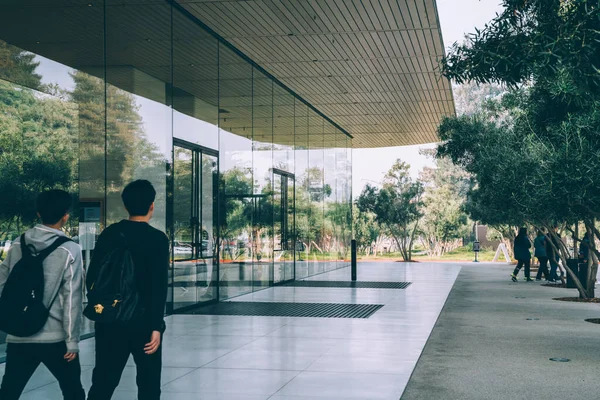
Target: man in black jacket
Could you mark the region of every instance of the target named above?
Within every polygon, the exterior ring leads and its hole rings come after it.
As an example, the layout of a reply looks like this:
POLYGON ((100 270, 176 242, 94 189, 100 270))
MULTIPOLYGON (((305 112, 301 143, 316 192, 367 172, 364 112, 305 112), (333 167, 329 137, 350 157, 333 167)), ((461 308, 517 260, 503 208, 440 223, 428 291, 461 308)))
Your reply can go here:
POLYGON ((110 399, 119 383, 122 372, 130 355, 133 355, 137 370, 138 400, 160 400, 161 371, 162 367, 161 341, 165 328, 163 317, 167 293, 169 258, 169 247, 167 235, 149 225, 154 209, 155 191, 151 183, 145 180, 138 180, 127 185, 121 196, 130 219, 111 225, 103 231, 98 240, 86 279, 88 290, 95 281, 104 258, 113 249, 121 244, 121 234, 124 234, 134 262, 137 289, 140 299, 142 314, 137 320, 126 323, 96 323, 96 364, 93 372, 92 385, 87 400, 106 400, 110 399))

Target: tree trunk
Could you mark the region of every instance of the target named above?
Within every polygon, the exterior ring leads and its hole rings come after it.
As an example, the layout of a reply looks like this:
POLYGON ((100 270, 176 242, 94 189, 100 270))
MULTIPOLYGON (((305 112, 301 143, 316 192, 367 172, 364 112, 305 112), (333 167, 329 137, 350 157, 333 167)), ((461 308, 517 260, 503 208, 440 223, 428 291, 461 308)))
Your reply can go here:
POLYGON ((587 282, 587 293, 590 298, 595 298, 595 282, 597 273, 598 265, 598 258, 595 253, 590 249, 587 262, 588 267, 587 282))
MULTIPOLYGON (((581 283, 578 277, 568 266, 567 261, 563 247, 559 243, 559 247, 556 246, 553 239, 554 236, 558 240, 558 236, 550 231, 546 236, 549 242, 553 249, 560 257, 563 263, 566 272, 570 275, 578 290, 581 298, 586 299, 588 298, 588 294, 586 290, 581 283)), ((561 242, 560 240, 557 241, 561 242)))

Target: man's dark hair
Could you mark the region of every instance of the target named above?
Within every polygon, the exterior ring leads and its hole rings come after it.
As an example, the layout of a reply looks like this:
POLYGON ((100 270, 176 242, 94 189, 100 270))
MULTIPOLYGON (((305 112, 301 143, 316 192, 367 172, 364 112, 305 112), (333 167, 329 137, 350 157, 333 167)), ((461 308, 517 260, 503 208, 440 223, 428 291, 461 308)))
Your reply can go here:
POLYGON ((39 194, 36 200, 36 210, 44 224, 53 225, 59 222, 64 215, 68 213, 72 205, 72 197, 67 191, 56 189, 45 191, 39 194))
POLYGON ((121 195, 122 201, 130 216, 144 216, 148 214, 150 207, 155 200, 156 192, 152 184, 147 180, 137 180, 128 184, 123 191, 121 195))

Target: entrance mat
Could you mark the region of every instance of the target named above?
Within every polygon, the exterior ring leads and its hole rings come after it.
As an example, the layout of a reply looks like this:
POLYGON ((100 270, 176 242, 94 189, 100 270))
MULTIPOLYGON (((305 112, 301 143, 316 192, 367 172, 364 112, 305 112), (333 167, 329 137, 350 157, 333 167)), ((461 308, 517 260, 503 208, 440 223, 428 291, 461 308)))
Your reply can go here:
POLYGON ((185 314, 210 315, 265 316, 297 317, 330 318, 368 318, 384 306, 377 304, 343 304, 321 303, 300 303, 278 302, 235 302, 220 302, 215 304, 199 307, 185 312, 185 314))
POLYGON ((411 282, 387 282, 365 281, 325 281, 303 280, 297 280, 299 281, 294 281, 287 284, 284 286, 299 287, 307 287, 330 288, 353 288, 376 289, 404 289, 411 285, 411 282))

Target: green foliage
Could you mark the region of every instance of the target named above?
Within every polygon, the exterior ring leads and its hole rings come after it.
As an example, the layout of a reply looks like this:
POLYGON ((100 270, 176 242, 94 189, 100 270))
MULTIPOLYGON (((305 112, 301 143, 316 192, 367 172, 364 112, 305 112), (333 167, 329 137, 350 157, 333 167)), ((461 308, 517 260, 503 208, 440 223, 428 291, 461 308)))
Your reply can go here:
POLYGON ((25 52, 20 49, 10 45, 0 39, 0 80, 16 83, 31 89, 39 90, 41 86, 41 75, 34 73, 40 62, 34 62, 35 55, 31 53, 25 52))
POLYGON ((463 238, 469 233, 470 229, 468 218, 463 209, 466 196, 472 186, 472 181, 469 175, 461 168, 455 165, 447 158, 436 159, 436 168, 425 168, 421 174, 420 180, 424 185, 424 190, 421 227, 422 240, 426 246, 426 250, 430 256, 441 257, 446 252, 454 249, 461 244, 463 238))
POLYGON ((77 168, 77 105, 4 81, 0 81, 0 158, 0 192, 5 193, 0 198, 0 224, 3 236, 8 235, 13 237, 17 235, 23 225, 27 226, 35 222, 35 198, 40 191, 52 188, 62 188, 72 193, 76 192, 77 168))
POLYGON ((421 199, 423 188, 420 182, 415 182, 410 178, 409 171, 410 166, 398 159, 385 176, 383 182, 383 187, 379 189, 369 185, 364 188, 356 203, 361 212, 372 212, 375 216, 375 220, 385 229, 387 234, 395 240, 406 262, 411 260, 411 252, 416 233, 419 219, 422 215, 420 211, 422 203, 421 199))
MULTIPOLYGON (((600 69, 600 2, 589 0, 504 0, 505 11, 482 30, 475 33, 466 45, 455 44, 443 64, 443 73, 457 82, 498 83, 512 87, 512 92, 474 116, 445 119, 438 130, 444 143, 438 148, 440 156, 448 156, 476 177, 477 187, 469 193, 467 208, 472 218, 495 226, 530 224, 539 227, 549 227, 555 223, 572 224, 582 220, 590 231, 595 227, 595 219, 600 213, 599 195, 600 191, 600 69)), ((587 288, 578 287, 582 297, 592 296, 594 292, 593 278, 587 288)), ((569 254, 566 248, 560 248, 564 264, 569 254)), ((590 270, 590 276, 595 276, 595 265, 590 270)))
POLYGON ((364 253, 373 245, 381 234, 381 229, 379 225, 376 221, 376 215, 371 212, 362 212, 358 206, 354 205, 353 208, 353 218, 354 238, 357 243, 357 250, 364 253))

